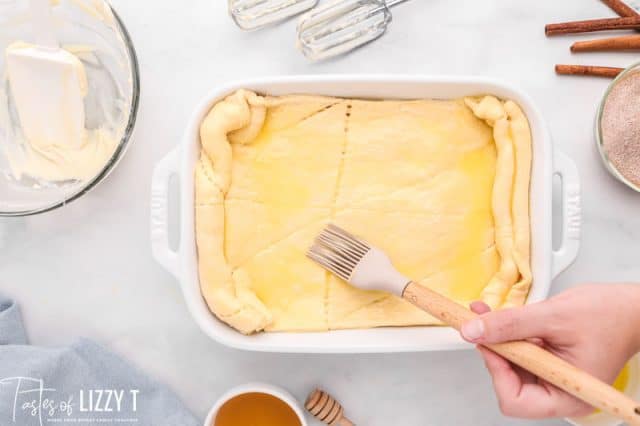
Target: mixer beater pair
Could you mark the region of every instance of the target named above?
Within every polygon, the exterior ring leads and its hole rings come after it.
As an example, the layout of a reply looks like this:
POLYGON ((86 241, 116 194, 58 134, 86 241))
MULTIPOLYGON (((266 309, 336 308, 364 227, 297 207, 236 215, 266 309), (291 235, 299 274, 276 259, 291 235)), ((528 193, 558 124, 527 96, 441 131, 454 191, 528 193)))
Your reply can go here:
POLYGON ((244 30, 255 30, 300 14, 306 12, 300 19, 297 30, 298 47, 310 60, 320 60, 343 54, 372 41, 383 35, 392 19, 391 13, 389 8, 408 0, 331 0, 318 6, 318 0, 229 0, 229 11, 237 25, 244 30))

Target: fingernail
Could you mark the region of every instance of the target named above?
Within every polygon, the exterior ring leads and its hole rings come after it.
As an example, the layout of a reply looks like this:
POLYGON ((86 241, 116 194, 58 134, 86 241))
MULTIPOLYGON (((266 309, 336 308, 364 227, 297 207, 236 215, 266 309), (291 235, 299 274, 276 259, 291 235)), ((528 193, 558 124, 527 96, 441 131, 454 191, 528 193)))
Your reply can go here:
POLYGON ((476 319, 463 324, 461 331, 463 336, 466 340, 475 341, 483 337, 485 329, 484 330, 484 325, 483 321, 479 319, 476 319))

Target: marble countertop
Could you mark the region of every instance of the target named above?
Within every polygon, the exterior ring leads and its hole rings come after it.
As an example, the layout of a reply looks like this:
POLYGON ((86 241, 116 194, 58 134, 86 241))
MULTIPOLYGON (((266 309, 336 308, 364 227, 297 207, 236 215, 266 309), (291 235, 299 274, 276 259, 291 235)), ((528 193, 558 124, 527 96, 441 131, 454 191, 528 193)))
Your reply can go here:
MULTIPOLYGON (((139 120, 131 149, 117 169, 102 185, 73 204, 45 215, 10 220, 0 259, 0 290, 21 303, 31 341, 39 345, 66 345, 81 335, 91 338, 119 353, 151 375, 168 384, 201 419, 214 401, 228 387, 254 380, 270 382, 287 388, 302 399, 313 386, 324 385, 343 401, 351 416, 362 425, 508 425, 531 424, 502 418, 481 360, 472 352, 333 356, 260 354, 230 350, 207 338, 195 325, 186 309, 176 281, 152 260, 149 241, 149 206, 150 176, 155 163, 178 143, 192 109, 206 91, 231 79, 269 75, 323 73, 364 73, 474 74, 509 80, 525 89, 541 109, 551 129, 556 147, 572 157, 581 171, 583 188, 583 245, 577 262, 553 283, 553 293, 583 282, 632 280, 639 278, 640 197, 609 177, 597 159, 592 132, 595 109, 607 85, 607 79, 555 76, 554 63, 589 63, 624 67, 635 60, 633 53, 570 55, 569 42, 590 36, 545 38, 542 27, 546 22, 608 16, 611 12, 597 0, 540 0, 533 2, 494 0, 414 0, 394 9, 394 22, 383 39, 344 58, 312 65, 294 49, 294 21, 256 33, 242 33, 230 22, 223 0, 111 1, 127 25, 138 51, 142 75, 142 94, 139 120)), ((538 424, 561 425, 561 420, 538 424)))

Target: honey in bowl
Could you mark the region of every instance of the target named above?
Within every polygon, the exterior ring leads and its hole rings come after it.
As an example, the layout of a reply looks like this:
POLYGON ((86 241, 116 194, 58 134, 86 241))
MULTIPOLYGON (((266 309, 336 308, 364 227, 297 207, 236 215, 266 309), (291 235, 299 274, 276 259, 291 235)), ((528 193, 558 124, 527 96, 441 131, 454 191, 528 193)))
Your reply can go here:
POLYGON ((253 392, 240 395, 233 398, 228 401, 221 407, 216 416, 213 426, 302 426, 299 418, 295 411, 285 402, 270 394, 253 392))

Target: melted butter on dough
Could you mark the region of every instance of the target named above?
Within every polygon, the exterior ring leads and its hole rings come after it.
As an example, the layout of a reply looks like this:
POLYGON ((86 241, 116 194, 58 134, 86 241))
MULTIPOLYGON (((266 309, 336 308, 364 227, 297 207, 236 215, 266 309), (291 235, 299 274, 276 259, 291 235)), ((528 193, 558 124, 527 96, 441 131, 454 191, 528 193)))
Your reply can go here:
POLYGON ((493 205, 496 227, 496 245, 501 258, 500 269, 482 292, 483 300, 494 310, 504 303, 509 306, 523 305, 531 285, 530 252, 529 193, 531 166, 531 134, 528 121, 518 106, 512 100, 504 103, 491 95, 478 99, 467 98, 465 102, 478 118, 485 120, 493 129, 494 137, 498 152, 498 163, 493 194, 493 205))
POLYGON ((262 97, 247 91, 238 91, 214 106, 201 125, 201 157, 196 168, 196 225, 201 290, 212 311, 222 320, 245 334, 261 331, 319 331, 333 329, 437 324, 436 320, 401 299, 386 293, 356 289, 306 259, 304 253, 327 221, 335 222, 387 251, 401 272, 463 304, 481 298, 493 306, 523 304, 530 286, 528 205, 531 144, 528 122, 517 105, 490 97, 449 101, 365 101, 309 96, 262 97))

